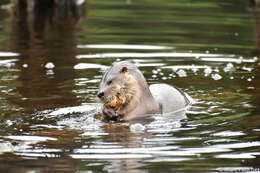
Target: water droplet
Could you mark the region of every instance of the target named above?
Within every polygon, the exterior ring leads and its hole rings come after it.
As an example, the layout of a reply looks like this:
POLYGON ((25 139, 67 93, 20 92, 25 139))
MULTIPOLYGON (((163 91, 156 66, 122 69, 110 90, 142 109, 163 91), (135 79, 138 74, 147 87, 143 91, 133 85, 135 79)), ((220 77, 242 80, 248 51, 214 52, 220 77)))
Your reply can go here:
POLYGON ((214 72, 217 72, 218 74, 219 70, 217 67, 214 69, 214 72))
POLYGON ((239 65, 240 64, 243 62, 243 56, 240 56, 238 60, 236 61, 239 65))
POLYGON ((23 68, 28 68, 28 64, 23 64, 23 68))
POLYGON ((193 63, 192 65, 192 69, 191 67, 192 72, 196 73, 198 71, 198 67, 197 69, 193 63))
POLYGON ((158 74, 158 71, 154 70, 152 70, 153 75, 154 74, 158 74))
POLYGON ((198 70, 197 68, 192 68, 192 70, 195 74, 198 70))
POLYGON ((6 123, 9 127, 10 126, 14 124, 11 120, 7 120, 6 123))
POLYGON ((242 67, 243 70, 251 72, 253 69, 245 66, 242 67))
POLYGON ((212 73, 212 69, 210 67, 206 67, 208 68, 204 69, 205 76, 207 76, 212 73))
POLYGON ((179 70, 175 73, 177 73, 179 77, 186 77, 187 75, 187 74, 184 70, 180 69, 182 70, 179 70))
POLYGON ((53 63, 49 62, 45 65, 45 68, 50 69, 54 68, 55 66, 53 63))
POLYGON ((212 79, 217 80, 223 79, 222 78, 222 76, 218 74, 213 74, 211 75, 212 79))
POLYGON ((46 75, 54 75, 54 71, 52 70, 47 70, 46 75))
POLYGON ((162 77, 162 80, 167 80, 167 77, 162 77))
POLYGON ((234 70, 234 65, 232 63, 228 63, 226 67, 225 66, 223 70, 225 71, 223 72, 228 72, 232 70, 233 68, 234 70))

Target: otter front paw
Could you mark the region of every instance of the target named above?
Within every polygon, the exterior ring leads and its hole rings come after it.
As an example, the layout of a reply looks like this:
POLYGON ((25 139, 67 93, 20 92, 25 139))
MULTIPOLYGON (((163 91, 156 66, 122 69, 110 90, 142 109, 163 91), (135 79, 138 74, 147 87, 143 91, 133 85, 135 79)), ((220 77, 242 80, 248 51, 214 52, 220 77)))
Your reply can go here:
POLYGON ((119 120, 119 117, 116 111, 115 111, 111 108, 110 108, 103 106, 102 109, 102 111, 105 117, 104 117, 106 120, 117 121, 119 120))

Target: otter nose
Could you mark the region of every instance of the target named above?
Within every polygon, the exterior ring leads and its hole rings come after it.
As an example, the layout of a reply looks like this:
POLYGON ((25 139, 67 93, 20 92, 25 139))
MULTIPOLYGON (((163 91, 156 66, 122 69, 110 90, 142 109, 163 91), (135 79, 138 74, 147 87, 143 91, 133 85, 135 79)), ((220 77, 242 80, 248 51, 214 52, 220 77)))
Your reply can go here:
POLYGON ((99 92, 97 96, 101 99, 104 97, 104 92, 100 92, 100 94, 99 92))

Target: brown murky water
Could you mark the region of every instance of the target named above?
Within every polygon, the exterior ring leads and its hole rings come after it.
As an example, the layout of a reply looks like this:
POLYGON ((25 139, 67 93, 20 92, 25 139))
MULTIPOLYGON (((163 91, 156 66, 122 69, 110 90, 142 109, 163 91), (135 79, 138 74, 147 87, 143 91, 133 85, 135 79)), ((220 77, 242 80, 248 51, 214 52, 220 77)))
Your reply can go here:
POLYGON ((16 0, 12 4, 0 2, 0 160, 0 172, 44 173, 51 172, 73 172, 77 173, 108 172, 219 172, 260 171, 260 141, 259 76, 260 72, 259 53, 259 33, 260 27, 259 8, 250 1, 236 0, 198 0, 132 1, 74 1, 62 1, 55 3, 51 1, 32 1, 16 0), (97 103, 96 96, 98 89, 98 83, 104 71, 115 61, 130 60, 138 66, 144 74, 149 84, 156 83, 166 83, 176 86, 192 96, 195 102, 187 111, 163 116, 155 116, 135 122, 108 123, 100 120, 100 104, 97 103))

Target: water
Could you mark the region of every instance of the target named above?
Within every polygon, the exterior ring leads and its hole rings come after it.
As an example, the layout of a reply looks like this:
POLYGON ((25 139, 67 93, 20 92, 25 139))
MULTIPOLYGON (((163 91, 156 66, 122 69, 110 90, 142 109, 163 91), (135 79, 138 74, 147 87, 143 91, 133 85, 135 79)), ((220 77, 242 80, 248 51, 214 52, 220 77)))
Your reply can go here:
POLYGON ((27 4, 22 0, 1 5, 0 12, 0 133, 0 172, 20 172, 24 173, 67 172, 135 172, 230 172, 249 171, 260 172, 260 146, 259 73, 259 9, 249 2, 241 0, 182 0, 148 1, 90 1, 83 3, 77 0, 78 6, 67 4, 34 4, 27 4), (115 61, 130 60, 136 64, 144 74, 149 84, 158 83, 166 83, 176 86, 190 95, 196 102, 185 112, 181 111, 170 115, 151 117, 132 122, 111 123, 102 121, 100 113, 100 106, 96 98, 99 82, 104 71, 115 61), (24 10, 27 5, 29 10, 24 10))

